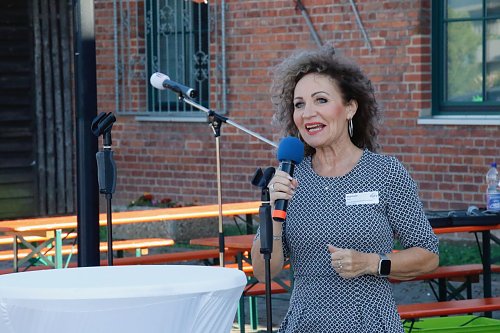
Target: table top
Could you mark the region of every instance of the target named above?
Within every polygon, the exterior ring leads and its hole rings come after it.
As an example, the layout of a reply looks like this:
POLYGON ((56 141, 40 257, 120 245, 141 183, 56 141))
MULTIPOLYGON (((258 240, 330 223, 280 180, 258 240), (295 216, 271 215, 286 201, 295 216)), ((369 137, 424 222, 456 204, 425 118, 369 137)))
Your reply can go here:
MULTIPOLYGON (((224 243, 225 247, 232 249, 244 251, 251 249, 253 241, 255 234, 251 234, 249 235, 225 236, 224 239, 224 243)), ((191 245, 197 245, 217 247, 219 246, 219 237, 211 237, 209 238, 203 238, 191 239, 190 242, 191 245)))
POLYGON ((118 266, 84 267, 59 270, 49 270, 25 272, 0 276, 0 298, 33 300, 82 299, 115 299, 180 295, 188 295, 242 287, 246 284, 246 278, 243 272, 228 268, 219 267, 184 265, 136 265, 132 266, 118 266))
MULTIPOLYGON (((225 247, 236 250, 247 251, 251 249, 253 241, 255 234, 249 235, 225 236, 224 241, 225 247)), ((442 227, 437 228, 433 228, 433 230, 436 234, 455 233, 478 232, 492 230, 496 230, 500 229, 500 223, 499 225, 475 226, 442 227)), ((219 241, 218 237, 212 237, 208 238, 204 238, 192 239, 190 242, 191 245, 199 245, 217 247, 219 246, 219 241)))
MULTIPOLYGON (((204 205, 202 206, 195 206, 171 208, 162 208, 147 210, 118 212, 112 213, 112 219, 113 225, 152 222, 168 220, 174 220, 217 217, 219 214, 219 205, 204 205)), ((65 229, 77 229, 77 215, 70 216, 64 216, 40 218, 21 219, 0 221, 0 232, 19 232, 42 231, 65 229)), ((231 216, 249 214, 258 214, 260 201, 248 202, 222 204, 222 216, 231 216)), ((107 217, 104 213, 99 215, 99 224, 104 227, 107 223, 107 217)))
MULTIPOLYGON (((203 205, 201 206, 195 206, 171 208, 162 208, 147 210, 116 212, 112 213, 112 219, 113 225, 154 222, 160 221, 202 218, 217 217, 219 214, 219 205, 203 205)), ((51 231, 61 229, 77 229, 77 215, 68 215, 70 216, 44 217, 0 221, 0 232, 15 233, 23 233, 51 231)), ((228 203, 222 205, 222 216, 230 216, 250 214, 258 214, 261 201, 249 201, 251 202, 228 203)), ((442 227, 434 228, 436 234, 443 233, 464 232, 483 231, 487 230, 500 229, 499 223, 485 226, 460 226, 442 227), (473 231, 468 229, 473 227, 473 231)), ((99 215, 99 225, 106 226, 107 222, 107 215, 104 213, 99 215)))

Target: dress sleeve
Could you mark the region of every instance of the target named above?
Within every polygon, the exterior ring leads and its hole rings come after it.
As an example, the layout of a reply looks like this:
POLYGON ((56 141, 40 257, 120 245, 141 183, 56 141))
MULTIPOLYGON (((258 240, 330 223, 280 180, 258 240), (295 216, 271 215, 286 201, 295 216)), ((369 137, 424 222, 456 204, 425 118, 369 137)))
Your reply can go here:
POLYGON ((439 253, 438 245, 439 243, 426 216, 421 202, 418 195, 418 189, 416 184, 402 164, 395 158, 390 158, 387 182, 385 188, 388 192, 387 215, 390 224, 395 236, 401 243, 404 248, 417 247, 423 248, 435 253, 439 253))

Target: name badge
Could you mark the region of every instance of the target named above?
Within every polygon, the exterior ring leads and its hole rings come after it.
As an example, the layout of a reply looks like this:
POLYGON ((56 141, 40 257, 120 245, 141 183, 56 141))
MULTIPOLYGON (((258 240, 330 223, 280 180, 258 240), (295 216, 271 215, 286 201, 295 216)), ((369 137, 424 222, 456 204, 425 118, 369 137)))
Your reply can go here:
POLYGON ((352 193, 346 194, 345 198, 347 206, 354 205, 379 204, 379 192, 377 191, 371 191, 373 192, 352 193))

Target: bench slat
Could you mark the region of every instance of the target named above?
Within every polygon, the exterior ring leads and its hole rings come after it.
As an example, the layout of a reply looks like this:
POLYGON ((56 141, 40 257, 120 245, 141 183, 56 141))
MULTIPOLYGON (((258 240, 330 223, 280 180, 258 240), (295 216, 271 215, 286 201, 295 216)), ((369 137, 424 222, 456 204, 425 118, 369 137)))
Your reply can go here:
MULTIPOLYGON (((218 249, 210 249, 206 250, 198 250, 179 252, 156 254, 138 257, 113 258, 113 265, 140 265, 157 264, 178 263, 186 261, 212 259, 219 258, 219 253, 218 249)), ((53 269, 53 267, 47 266, 31 266, 28 271, 36 270, 53 269)), ((225 252, 226 258, 237 256, 237 251, 227 250, 225 252)), ((4 274, 15 273, 10 269, 0 270, 0 275, 4 274)), ((72 262, 68 264, 68 268, 72 268, 77 267, 77 263, 72 262)), ((100 266, 107 266, 107 260, 100 260, 100 266)))
POLYGON ((462 314, 478 312, 483 312, 500 310, 500 297, 495 297, 491 298, 472 299, 448 301, 444 302, 423 303, 419 303, 398 305, 398 311, 402 319, 409 319, 427 317, 462 314))
MULTIPOLYGON (((253 276, 253 266, 252 266, 247 262, 243 262, 242 269, 243 272, 248 276, 253 276)), ((236 263, 232 263, 234 264, 229 264, 225 267, 234 268, 238 268, 238 264, 236 263)), ((290 265, 288 262, 283 268, 283 270, 287 270, 290 269, 290 265)))
MULTIPOLYGON (((176 252, 157 254, 139 257, 127 257, 114 259, 113 264, 116 265, 136 265, 159 264, 198 260, 212 259, 219 258, 219 249, 206 249, 204 250, 199 250, 176 252)), ((226 250, 225 253, 225 257, 235 257, 238 251, 226 250)), ((102 261, 100 265, 107 265, 107 261, 102 261)))
MULTIPOLYGON (((113 242, 113 250, 129 250, 142 249, 154 247, 168 246, 172 246, 175 242, 171 239, 155 238, 147 238, 143 239, 121 240, 113 242)), ((78 251, 77 246, 67 245, 63 245, 61 252, 63 255, 76 254, 78 251)), ((4 250, 0 252, 0 261, 5 260, 13 260, 14 258, 13 250, 4 250)), ((23 258, 32 252, 30 249, 18 249, 18 258, 23 258)), ((100 242, 100 252, 107 252, 108 249, 107 242, 100 242)), ((55 255, 55 249, 53 248, 47 250, 46 256, 51 256, 55 255)))
MULTIPOLYGON (((265 295, 265 283, 259 282, 260 283, 251 284, 247 285, 244 290, 243 294, 246 296, 254 296, 265 295)), ((278 283, 274 281, 271 281, 271 294, 287 293, 290 288, 290 284, 291 285, 289 280, 283 280, 281 281, 287 285, 288 285, 288 289, 283 287, 283 286, 278 283)))
MULTIPOLYGON (((462 264, 464 265, 441 266, 434 271, 430 273, 423 274, 414 278, 410 280, 404 280, 390 279, 391 282, 396 283, 408 281, 430 280, 444 278, 448 279, 456 277, 463 277, 470 276, 479 275, 483 273, 483 269, 482 264, 462 264)), ((492 273, 500 273, 500 265, 491 265, 491 269, 492 273)))
MULTIPOLYGON (((49 237, 35 236, 24 236, 23 238, 28 242, 42 242, 50 239, 49 237)), ((0 245, 4 245, 13 244, 14 236, 0 236, 0 245)), ((62 239, 72 239, 76 238, 77 234, 76 232, 71 232, 73 233, 62 233, 61 236, 62 239)))

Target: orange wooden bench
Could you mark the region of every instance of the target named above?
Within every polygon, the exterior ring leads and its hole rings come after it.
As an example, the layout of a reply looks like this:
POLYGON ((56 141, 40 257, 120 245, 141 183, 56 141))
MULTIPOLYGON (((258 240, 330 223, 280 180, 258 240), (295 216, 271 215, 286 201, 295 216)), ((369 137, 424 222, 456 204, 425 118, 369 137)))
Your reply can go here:
MULTIPOLYGON (((39 236, 25 236, 24 239, 28 242, 40 242, 51 239, 49 237, 39 236)), ((13 243, 14 237, 9 235, 7 236, 0 236, 0 245, 10 245, 13 243)), ((77 234, 76 232, 72 232, 68 233, 64 232, 61 235, 62 239, 72 239, 76 238, 77 234)))
MULTIPOLYGON (((256 283, 251 283, 246 286, 243 292, 243 296, 259 296, 265 294, 265 283, 260 282, 256 283)), ((291 284, 290 280, 281 280, 281 284, 275 281, 271 281, 271 294, 280 294, 289 292, 290 288, 291 288, 291 284)))
POLYGON ((413 319, 418 318, 439 316, 454 315, 470 313, 494 311, 500 310, 500 297, 495 297, 491 298, 470 299, 462 300, 456 300, 443 302, 423 303, 419 303, 398 305, 398 311, 402 319, 413 319))
MULTIPOLYGON (((56 258, 56 252, 54 248, 47 248, 43 251, 40 251, 35 257, 31 257, 32 252, 31 249, 18 249, 17 254, 17 262, 21 265, 29 260, 38 260, 44 265, 63 268, 62 255, 71 255, 79 253, 76 245, 67 244, 62 246, 60 250, 61 258, 56 258)), ((124 251, 134 251, 137 257, 148 254, 149 248, 167 246, 171 246, 175 243, 172 239, 158 238, 145 238, 143 239, 119 240, 113 242, 113 250, 121 252, 124 251)), ((14 250, 2 250, 0 253, 0 261, 10 260, 14 260, 14 250)), ((107 252, 108 249, 107 242, 100 242, 100 252, 107 252)), ((17 271, 19 267, 13 267, 12 271, 17 271)), ((27 269, 21 269, 22 271, 27 269)))
MULTIPOLYGON (((437 300, 444 301, 460 298, 460 294, 463 290, 467 289, 467 298, 472 298, 472 283, 479 282, 479 277, 483 272, 483 268, 482 264, 462 264, 464 265, 441 266, 431 273, 423 274, 407 281, 428 281, 437 300), (449 284, 449 281, 463 282, 464 283, 456 288, 449 284), (434 289, 433 284, 438 284, 438 293, 434 289)), ((500 265, 492 265, 491 268, 492 273, 500 273, 500 265)), ((393 279, 389 279, 393 283, 399 283, 404 281, 393 279)))
MULTIPOLYGON (((154 247, 171 246, 175 243, 172 239, 156 238, 146 238, 142 239, 119 240, 113 242, 113 251, 141 250, 136 254, 145 255, 148 253, 148 249, 154 247)), ((77 246, 67 245, 63 245, 61 251, 63 255, 76 254, 78 251, 77 246)), ((12 250, 2 250, 0 253, 0 261, 10 260, 14 260, 14 254, 12 250)), ((31 252, 29 249, 18 249, 18 258, 24 258, 31 252)), ((100 242, 100 252, 107 252, 108 249, 107 242, 100 242)), ((52 248, 50 248, 43 254, 46 256, 54 256, 56 251, 52 248)))
MULTIPOLYGON (((0 221, 0 233, 3 232, 9 235, 16 235, 25 239, 28 237, 37 236, 51 238, 55 239, 56 249, 61 245, 61 235, 64 230, 73 229, 77 229, 77 216, 73 215, 68 216, 40 217, 24 219, 8 220, 0 221)), ((119 212, 113 213, 113 225, 117 225, 139 223, 151 223, 168 220, 186 220, 199 218, 216 217, 219 215, 219 205, 203 205, 201 206, 194 206, 170 208, 160 208, 147 210, 119 212)), ((251 221, 251 216, 258 213, 261 202, 257 201, 249 202, 230 203, 222 205, 222 215, 228 217, 238 218, 242 215, 246 215, 246 222, 251 221)), ((102 227, 107 225, 107 214, 100 214, 99 219, 99 223, 102 227)), ((16 262, 13 266, 17 266, 16 262)))
MULTIPOLYGON (((479 277, 482 273, 483 269, 481 264, 463 264, 465 265, 442 266, 439 267, 434 271, 430 273, 420 275, 410 280, 403 280, 389 279, 393 283, 399 283, 409 281, 421 281, 441 279, 441 280, 458 281, 463 281, 470 279, 471 282, 478 281, 479 277)), ((243 295, 247 296, 257 296, 265 294, 265 283, 258 283, 250 286, 252 291, 248 290, 248 294, 246 288, 243 295)), ((253 267, 246 262, 243 264, 242 271, 248 276, 253 276, 253 267)), ((284 287, 278 285, 272 284, 272 292, 278 294, 288 292, 284 287)), ((492 272, 496 273, 500 273, 500 265, 492 265, 491 268, 492 272)), ((235 263, 233 264, 229 264, 225 267, 238 268, 238 265, 235 263)), ((289 269, 289 264, 283 268, 285 269, 289 269)))
MULTIPOLYGON (((248 276, 253 276, 253 267, 247 262, 243 262, 242 268, 241 270, 248 276)), ((238 268, 238 264, 236 263, 232 263, 234 264, 228 264, 227 267, 232 268, 238 268)), ((283 268, 285 270, 291 269, 290 268, 290 264, 286 264, 283 268)))
MULTIPOLYGON (((206 250, 194 250, 178 252, 163 253, 137 257, 133 257, 113 258, 113 265, 140 265, 163 264, 179 263, 189 261, 202 260, 219 259, 219 249, 208 249, 206 250)), ((26 271, 49 269, 53 269, 53 267, 47 266, 31 266, 26 271)), ((225 254, 227 258, 233 257, 237 256, 237 252, 226 249, 225 254)), ((4 269, 0 271, 0 275, 3 274, 13 273, 12 269, 4 269)), ((68 266, 68 268, 73 268, 78 266, 75 262, 71 262, 68 266)), ((100 260, 100 266, 107 266, 107 260, 100 260)))
MULTIPOLYGON (((113 260, 113 265, 137 265, 160 264, 175 263, 189 261, 200 260, 219 259, 219 249, 204 249, 202 250, 194 250, 156 254, 139 257, 131 257, 117 258, 113 260)), ((226 258, 234 257, 237 255, 237 251, 227 250, 225 252, 226 258)), ((107 265, 107 261, 105 260, 101 261, 101 266, 107 265)))

